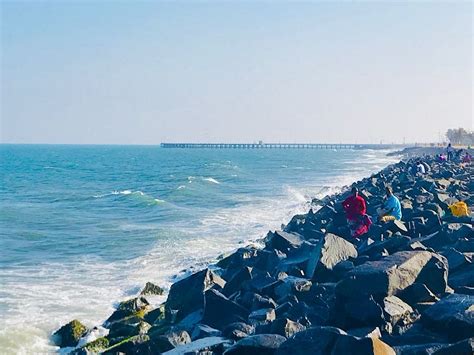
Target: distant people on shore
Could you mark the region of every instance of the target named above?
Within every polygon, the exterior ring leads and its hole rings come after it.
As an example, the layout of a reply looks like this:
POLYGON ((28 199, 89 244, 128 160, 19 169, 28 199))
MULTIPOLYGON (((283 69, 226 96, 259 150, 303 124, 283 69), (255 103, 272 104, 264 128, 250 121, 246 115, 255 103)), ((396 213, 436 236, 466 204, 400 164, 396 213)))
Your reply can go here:
POLYGON ((386 199, 383 207, 377 210, 380 221, 385 222, 396 220, 400 220, 402 218, 401 205, 399 199, 394 195, 391 187, 387 186, 386 189, 386 199))
POLYGON ((347 221, 352 237, 356 238, 368 232, 369 228, 372 223, 369 216, 366 213, 366 204, 364 199, 360 196, 356 187, 353 187, 351 191, 351 195, 343 201, 342 205, 346 214, 347 221))
POLYGON ((462 163, 465 164, 470 164, 472 160, 472 155, 468 152, 466 150, 466 152, 462 160, 462 163))
POLYGON ((452 146, 450 142, 446 148, 447 161, 452 161, 453 159, 454 148, 452 146))

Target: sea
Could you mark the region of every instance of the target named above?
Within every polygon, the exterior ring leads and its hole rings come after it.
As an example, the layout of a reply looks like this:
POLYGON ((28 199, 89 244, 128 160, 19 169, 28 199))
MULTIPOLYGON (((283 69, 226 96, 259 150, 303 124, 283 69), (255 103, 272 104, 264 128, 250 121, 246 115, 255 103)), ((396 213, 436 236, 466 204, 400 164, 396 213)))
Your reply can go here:
MULTIPOLYGON (((58 349, 49 340, 53 331, 72 319, 78 319, 88 326, 100 325, 113 311, 118 302, 137 295, 142 287, 149 281, 168 289, 173 280, 212 264, 219 256, 264 237, 269 230, 279 229, 296 214, 307 212, 313 199, 337 192, 353 182, 378 171, 396 161, 383 150, 279 149, 169 149, 156 146, 0 145, 0 354, 30 354, 57 353, 58 349)), ((153 302, 165 301, 162 296, 153 302)))

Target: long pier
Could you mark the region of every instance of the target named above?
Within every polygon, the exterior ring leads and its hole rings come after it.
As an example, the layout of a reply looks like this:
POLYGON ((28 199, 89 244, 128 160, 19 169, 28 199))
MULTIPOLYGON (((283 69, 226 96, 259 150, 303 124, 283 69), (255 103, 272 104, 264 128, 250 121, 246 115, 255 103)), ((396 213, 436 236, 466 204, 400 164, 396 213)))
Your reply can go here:
POLYGON ((210 149, 337 149, 335 150, 344 149, 385 149, 400 148, 404 147, 403 145, 391 144, 331 144, 323 143, 325 144, 315 143, 264 143, 259 143, 186 143, 161 143, 162 148, 197 148, 201 149, 205 148, 210 149))

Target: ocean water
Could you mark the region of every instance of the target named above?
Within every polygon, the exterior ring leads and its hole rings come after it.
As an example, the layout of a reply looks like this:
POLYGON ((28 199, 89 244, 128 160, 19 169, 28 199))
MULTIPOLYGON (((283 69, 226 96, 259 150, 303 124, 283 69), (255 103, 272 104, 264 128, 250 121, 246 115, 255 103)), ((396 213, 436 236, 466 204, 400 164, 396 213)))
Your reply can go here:
POLYGON ((148 280, 166 288, 185 269, 191 267, 198 269, 215 260, 218 255, 231 251, 240 245, 264 236, 268 230, 278 229, 295 214, 308 211, 312 197, 323 197, 394 162, 384 151, 330 150, 220 150, 166 149, 150 146, 86 146, 0 145, 0 251, 0 353, 53 353, 58 350, 47 339, 54 329, 74 318, 79 319, 89 326, 98 325, 106 319, 119 301, 137 294, 148 280))

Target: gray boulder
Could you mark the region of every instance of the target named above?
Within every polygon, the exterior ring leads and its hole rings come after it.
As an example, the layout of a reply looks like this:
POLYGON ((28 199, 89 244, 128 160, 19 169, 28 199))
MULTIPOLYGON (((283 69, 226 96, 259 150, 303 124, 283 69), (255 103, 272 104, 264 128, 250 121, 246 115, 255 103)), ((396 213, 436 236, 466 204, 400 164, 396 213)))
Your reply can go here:
POLYGON ((430 307, 424 312, 422 314, 422 318, 423 323, 426 327, 442 333, 448 336, 450 340, 457 341, 466 338, 474 336, 474 296, 470 295, 451 294, 430 307))
POLYGON ((193 312, 204 308, 204 293, 208 290, 216 286, 221 288, 225 286, 225 281, 215 273, 208 269, 205 269, 177 282, 172 285, 166 302, 165 311, 166 319, 169 321, 177 321, 182 319, 187 315, 193 312))

